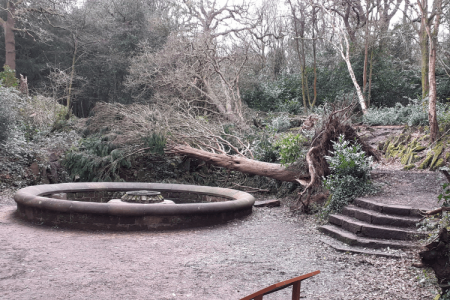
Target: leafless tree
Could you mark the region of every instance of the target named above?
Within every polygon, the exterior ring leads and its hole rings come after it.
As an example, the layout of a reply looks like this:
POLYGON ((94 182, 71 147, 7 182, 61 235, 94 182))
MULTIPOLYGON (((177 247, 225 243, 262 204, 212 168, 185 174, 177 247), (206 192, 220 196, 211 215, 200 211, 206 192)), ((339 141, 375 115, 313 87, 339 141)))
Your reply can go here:
POLYGON ((328 27, 332 30, 336 37, 332 38, 328 38, 328 40, 338 52, 342 58, 345 62, 347 66, 348 71, 354 85, 360 106, 363 113, 367 113, 367 105, 364 98, 361 88, 356 78, 350 59, 350 43, 349 34, 345 26, 345 21, 340 18, 338 13, 336 13, 333 9, 327 8, 327 6, 321 3, 321 7, 328 19, 328 27))
POLYGON ((216 3, 208 1, 184 1, 184 9, 188 17, 184 25, 185 31, 182 30, 171 35, 163 49, 157 52, 153 53, 143 44, 143 54, 134 58, 128 80, 128 87, 139 87, 141 92, 150 89, 168 99, 174 98, 183 99, 191 104, 202 114, 216 114, 236 124, 244 125, 243 106, 239 89, 240 77, 248 58, 248 44, 233 43, 237 33, 256 27, 252 20, 246 17, 248 13, 248 5, 216 7, 216 3))

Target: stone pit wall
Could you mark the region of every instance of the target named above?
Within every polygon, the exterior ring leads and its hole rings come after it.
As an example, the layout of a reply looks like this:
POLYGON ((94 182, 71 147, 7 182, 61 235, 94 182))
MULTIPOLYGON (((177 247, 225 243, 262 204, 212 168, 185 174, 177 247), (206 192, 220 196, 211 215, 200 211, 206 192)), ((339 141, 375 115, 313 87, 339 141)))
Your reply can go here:
POLYGON ((253 196, 244 192, 221 188, 171 184, 131 183, 67 183, 50 185, 32 186, 19 190, 14 197, 17 204, 17 215, 22 218, 35 224, 74 228, 88 230, 155 230, 178 229, 213 225, 222 223, 251 214, 254 200, 253 196), (110 200, 132 190, 149 190, 160 191, 165 198, 174 201, 179 204, 140 204, 120 202, 116 203, 105 203, 110 200))

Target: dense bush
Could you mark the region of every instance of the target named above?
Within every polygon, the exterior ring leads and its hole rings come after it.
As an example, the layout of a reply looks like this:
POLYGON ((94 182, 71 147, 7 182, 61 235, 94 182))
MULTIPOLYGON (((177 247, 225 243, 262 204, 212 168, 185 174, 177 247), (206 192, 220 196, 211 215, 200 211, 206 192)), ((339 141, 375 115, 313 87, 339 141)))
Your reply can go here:
POLYGON ((266 78, 259 78, 258 82, 252 88, 242 91, 242 98, 251 108, 267 112, 272 111, 282 111, 294 114, 297 114, 301 112, 303 108, 301 103, 302 99, 300 79, 297 73, 293 75, 284 75, 280 80, 271 81, 266 78))
POLYGON ((276 162, 279 158, 279 153, 278 149, 274 146, 273 141, 274 143, 274 138, 273 134, 263 131, 255 136, 249 137, 248 136, 248 140, 251 141, 252 146, 251 149, 254 156, 256 160, 267 162, 272 162, 270 163, 276 162))
POLYGON ((273 117, 270 128, 276 132, 281 132, 285 131, 290 128, 290 123, 289 116, 286 114, 284 113, 274 118, 273 117))
POLYGON ((73 180, 88 181, 121 181, 119 174, 119 170, 123 167, 127 168, 131 166, 130 161, 124 157, 124 152, 115 145, 109 141, 107 137, 95 136, 95 135, 81 140, 78 147, 73 149, 67 153, 64 160, 64 164, 73 180))
POLYGON ((14 124, 15 116, 14 104, 16 103, 18 97, 16 89, 10 88, 6 88, 0 85, 0 142, 5 141, 8 137, 14 124))
POLYGON ((19 81, 15 76, 15 71, 10 68, 9 66, 5 65, 4 66, 4 71, 0 72, 0 79, 2 83, 3 86, 8 87, 17 87, 19 83, 19 81))
POLYGON ((302 147, 302 143, 306 142, 306 138, 299 134, 287 133, 282 137, 275 142, 274 146, 278 149, 280 156, 280 160, 281 164, 286 165, 292 164, 292 163, 296 162, 299 157, 305 154, 305 150, 302 147))
MULTIPOLYGON (((370 108, 367 113, 363 117, 363 122, 369 125, 402 125, 406 124, 409 126, 423 126, 428 125, 428 106, 425 98, 425 101, 415 100, 411 100, 407 105, 403 105, 400 103, 396 103, 395 107, 370 108)), ((441 103, 437 103, 437 110, 438 120, 440 123, 450 119, 450 114, 447 109, 447 106, 441 103)))
POLYGON ((366 194, 373 190, 370 178, 370 174, 372 158, 366 156, 365 152, 361 150, 360 144, 351 144, 350 141, 345 140, 342 134, 338 141, 333 143, 333 150, 330 156, 325 156, 332 174, 326 177, 324 181, 324 185, 331 193, 331 197, 324 209, 325 214, 339 211, 356 197, 366 194))
MULTIPOLYGON (((414 65, 407 61, 399 59, 374 48, 373 53, 373 65, 371 85, 371 106, 379 106, 392 107, 398 102, 406 105, 409 98, 415 98, 421 91, 420 70, 414 65)), ((264 111, 283 111, 297 114, 303 111, 303 102, 301 78, 299 73, 283 74, 279 79, 270 81, 267 77, 258 78, 251 87, 242 88, 242 99, 252 108, 264 111)), ((335 52, 323 52, 321 62, 316 70, 317 78, 317 98, 316 107, 326 102, 334 102, 341 99, 342 95, 355 94, 355 88, 349 75, 346 63, 341 60, 335 62, 335 52)), ((354 54, 351 63, 359 84, 362 88, 362 83, 364 63, 364 52, 354 54)), ((313 98, 313 70, 308 68, 309 95, 313 98)), ((447 78, 442 78, 441 82, 448 82, 447 78)))

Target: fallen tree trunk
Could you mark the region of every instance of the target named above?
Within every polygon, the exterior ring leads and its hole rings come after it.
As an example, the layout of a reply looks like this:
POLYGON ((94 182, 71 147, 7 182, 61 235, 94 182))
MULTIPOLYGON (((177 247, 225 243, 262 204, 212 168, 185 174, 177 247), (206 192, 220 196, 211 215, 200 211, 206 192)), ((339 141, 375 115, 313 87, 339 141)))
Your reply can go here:
POLYGON ((204 161, 208 163, 228 169, 250 174, 258 175, 267 177, 282 181, 293 182, 297 182, 301 181, 306 182, 310 181, 310 176, 305 174, 301 174, 284 167, 280 164, 264 162, 259 161, 246 158, 246 157, 237 155, 219 154, 197 149, 187 145, 181 145, 172 145, 167 148, 165 152, 168 154, 179 155, 183 155, 204 161))

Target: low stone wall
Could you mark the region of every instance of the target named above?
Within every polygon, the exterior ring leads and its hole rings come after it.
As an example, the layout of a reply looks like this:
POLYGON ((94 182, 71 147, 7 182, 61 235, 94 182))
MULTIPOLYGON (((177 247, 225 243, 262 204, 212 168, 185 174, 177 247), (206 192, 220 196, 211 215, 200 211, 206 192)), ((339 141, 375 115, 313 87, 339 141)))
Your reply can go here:
POLYGON ((22 218, 38 224, 94 230, 161 230, 204 226, 218 224, 251 214, 254 198, 249 193, 228 189, 187 185, 148 183, 67 183, 63 184, 32 186, 20 190, 13 196, 17 204, 18 215, 22 218), (110 199, 119 199, 126 191, 147 190, 159 191, 167 199, 173 200, 176 204, 138 204, 121 202, 107 203, 110 199))

